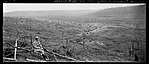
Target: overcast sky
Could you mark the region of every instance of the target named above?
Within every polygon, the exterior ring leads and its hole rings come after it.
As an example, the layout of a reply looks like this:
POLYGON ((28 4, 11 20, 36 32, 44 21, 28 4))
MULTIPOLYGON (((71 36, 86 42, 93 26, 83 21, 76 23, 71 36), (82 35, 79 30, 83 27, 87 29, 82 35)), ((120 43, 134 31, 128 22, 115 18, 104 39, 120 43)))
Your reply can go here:
POLYGON ((106 4, 107 3, 102 4, 96 3, 98 4, 73 4, 75 3, 71 4, 72 3, 68 4, 62 3, 61 4, 55 3, 57 4, 45 3, 40 4, 42 3, 3 3, 3 13, 7 12, 18 11, 31 11, 46 10, 98 10, 107 8, 116 7, 123 7, 127 6, 142 5, 146 5, 144 4, 108 4, 110 3, 106 4))

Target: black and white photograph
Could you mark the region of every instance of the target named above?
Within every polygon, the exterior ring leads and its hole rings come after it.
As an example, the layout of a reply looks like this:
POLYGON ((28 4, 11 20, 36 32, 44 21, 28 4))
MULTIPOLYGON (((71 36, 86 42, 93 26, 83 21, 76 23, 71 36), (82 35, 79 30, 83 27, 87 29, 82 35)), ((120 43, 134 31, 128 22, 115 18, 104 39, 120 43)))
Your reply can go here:
POLYGON ((68 3, 13 3, 3 3, 3 23, 2 27, 3 49, 3 62, 146 62, 146 3, 74 3, 76 4, 68 3))

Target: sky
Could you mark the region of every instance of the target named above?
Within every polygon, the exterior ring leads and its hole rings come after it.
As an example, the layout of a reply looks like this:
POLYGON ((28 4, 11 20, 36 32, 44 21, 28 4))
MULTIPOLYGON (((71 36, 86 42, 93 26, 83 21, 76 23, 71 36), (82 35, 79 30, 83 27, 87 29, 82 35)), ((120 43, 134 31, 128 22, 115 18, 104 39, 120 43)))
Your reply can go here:
POLYGON ((121 4, 123 3, 119 4, 111 4, 107 3, 106 5, 106 3, 100 4, 102 3, 92 4, 77 4, 71 3, 65 4, 67 3, 63 3, 57 4, 59 3, 54 4, 48 3, 3 3, 3 13, 17 11, 35 11, 50 10, 99 10, 108 8, 121 7, 131 6, 140 5, 146 5, 142 3, 143 4, 123 4, 125 3, 121 4))

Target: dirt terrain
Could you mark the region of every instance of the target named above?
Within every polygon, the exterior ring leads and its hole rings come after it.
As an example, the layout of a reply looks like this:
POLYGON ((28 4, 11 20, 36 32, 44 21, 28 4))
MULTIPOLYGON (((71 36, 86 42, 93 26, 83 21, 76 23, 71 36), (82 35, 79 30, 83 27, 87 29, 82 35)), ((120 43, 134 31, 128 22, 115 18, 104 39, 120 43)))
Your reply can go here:
MULTIPOLYGON (((14 15, 17 13, 11 14, 5 14, 7 15, 3 17, 3 57, 12 58, 13 58, 14 52, 14 48, 7 44, 8 43, 15 45, 15 41, 18 37, 19 38, 18 43, 18 47, 22 47, 27 49, 31 49, 31 44, 30 46, 31 38, 33 41, 35 37, 34 34, 38 37, 39 35, 42 46, 49 50, 64 56, 70 57, 74 59, 78 59, 76 61, 93 61, 97 62, 108 61, 117 61, 119 62, 132 61, 136 58, 134 55, 130 55, 129 52, 132 45, 133 45, 133 49, 138 58, 138 61, 145 61, 146 59, 146 20, 145 16, 140 18, 137 16, 133 14, 141 14, 142 16, 146 14, 146 13, 142 12, 142 9, 144 12, 144 6, 136 6, 128 8, 126 7, 128 12, 130 8, 131 9, 129 13, 137 9, 141 10, 131 14, 130 13, 131 18, 126 15, 121 16, 121 17, 117 15, 124 14, 126 13, 119 12, 114 15, 115 14, 109 13, 116 10, 120 11, 121 8, 111 9, 111 10, 103 13, 96 12, 92 14, 88 14, 83 16, 51 16, 53 15, 45 16, 26 16, 20 16, 14 15), (84 45, 80 43, 85 42, 84 45), (107 12, 109 12, 107 14, 103 14, 107 12), (102 14, 102 16, 100 15, 96 15, 98 14, 102 14), (110 15, 111 14, 111 16, 107 16, 110 15)), ((39 60, 44 60, 41 56, 32 54, 29 52, 22 50, 17 50, 17 62, 25 62, 28 57, 28 59, 39 60)), ((57 61, 72 61, 65 58, 59 57, 61 56, 56 56, 57 61)), ((49 61, 53 61, 54 56, 47 52, 46 53, 49 57, 51 60, 49 61)), ((4 60, 2 61, 6 62, 9 60, 4 60)))

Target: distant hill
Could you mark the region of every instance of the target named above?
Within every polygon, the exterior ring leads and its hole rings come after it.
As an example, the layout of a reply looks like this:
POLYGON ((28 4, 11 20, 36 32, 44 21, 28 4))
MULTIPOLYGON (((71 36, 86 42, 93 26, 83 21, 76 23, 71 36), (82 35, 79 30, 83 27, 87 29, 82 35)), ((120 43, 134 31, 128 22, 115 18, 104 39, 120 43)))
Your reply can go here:
POLYGON ((144 19, 146 16, 146 6, 144 5, 140 5, 136 6, 133 6, 125 7, 111 8, 98 11, 93 13, 87 14, 88 16, 101 17, 117 17, 130 18, 140 19, 144 19))
POLYGON ((94 12, 94 10, 50 10, 48 11, 17 11, 5 13, 4 16, 52 16, 50 15, 55 16, 78 16, 90 13, 94 12))
MULTIPOLYGON (((130 22, 132 20, 143 21, 141 20, 145 21, 146 19, 146 6, 144 5, 137 5, 139 6, 135 6, 123 7, 111 8, 100 10, 57 10, 41 11, 17 11, 5 13, 3 16, 12 16, 23 17, 21 16, 26 17, 31 17, 29 16, 33 17, 38 16, 46 18, 46 16, 49 20, 49 17, 56 16, 66 16, 65 19, 67 18, 67 20, 72 19, 70 20, 75 19, 72 21, 76 21, 80 16, 81 18, 84 17, 83 21, 84 20, 90 21, 86 19, 90 19, 88 18, 92 19, 91 18, 93 19, 98 18, 98 20, 102 20, 107 21, 109 22, 109 19, 111 23, 113 19, 113 21, 117 20, 120 21, 118 20, 122 20, 130 22), (70 17, 73 16, 78 16, 77 19, 74 17, 70 17)), ((64 18, 62 17, 56 17, 59 18, 64 18)), ((79 21, 81 21, 80 19, 79 21)))
POLYGON ((101 17, 118 17, 133 18, 142 19, 143 17, 143 20, 145 16, 146 18, 146 6, 144 5, 140 5, 138 6, 134 6, 124 7, 110 8, 102 10, 96 11, 98 10, 57 10, 41 11, 17 11, 5 13, 4 16, 82 16, 82 15, 86 16, 101 17))

